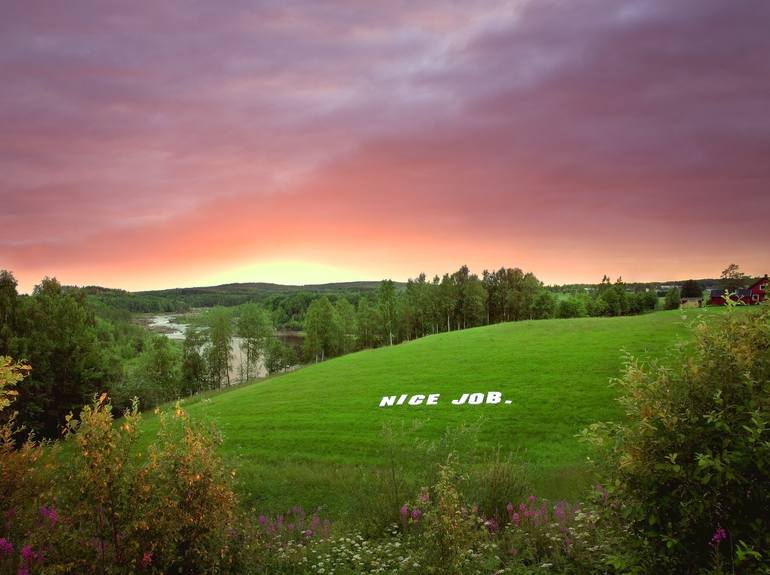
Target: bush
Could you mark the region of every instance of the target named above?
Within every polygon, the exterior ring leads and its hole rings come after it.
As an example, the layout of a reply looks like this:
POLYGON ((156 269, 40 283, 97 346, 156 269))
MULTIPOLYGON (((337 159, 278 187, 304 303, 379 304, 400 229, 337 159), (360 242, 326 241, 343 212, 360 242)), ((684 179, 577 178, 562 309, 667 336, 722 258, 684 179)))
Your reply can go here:
MULTIPOLYGON (((0 573, 27 573, 42 570, 53 573, 207 573, 228 572, 238 563, 242 530, 238 531, 235 496, 230 486, 232 478, 214 452, 218 439, 214 432, 192 423, 179 407, 171 416, 160 414, 161 430, 146 459, 138 456, 138 407, 136 403, 115 423, 110 403, 105 393, 80 412, 79 420, 68 415, 64 444, 44 449, 29 439, 19 447, 14 442, 13 414, 0 428, 0 509, 3 521, 0 525, 0 573)), ((25 368, 3 357, 0 363, 0 406, 7 407, 13 396, 12 386, 21 379, 25 368)))
POLYGON ((473 467, 462 491, 465 499, 474 502, 480 515, 488 520, 494 520, 496 524, 502 525, 508 516, 507 508, 510 501, 517 501, 523 499, 528 490, 528 484, 526 470, 523 466, 515 463, 510 456, 503 458, 498 448, 494 458, 473 467))
POLYGON ((451 454, 446 463, 439 466, 439 479, 433 488, 432 498, 426 490, 411 509, 405 505, 402 509, 402 519, 405 529, 408 523, 417 524, 422 528, 419 532, 422 551, 422 557, 420 563, 426 566, 425 571, 431 573, 459 574, 467 572, 472 567, 482 567, 482 558, 483 545, 488 539, 488 533, 476 510, 463 505, 457 486, 459 481, 455 459, 451 454))
POLYGON ((672 288, 666 293, 665 300, 665 309, 669 310, 678 309, 681 304, 681 299, 680 292, 678 288, 672 288))
POLYGON ((630 360, 619 383, 623 391, 621 401, 627 417, 625 423, 593 427, 593 440, 607 447, 611 464, 611 494, 636 537, 645 544, 639 561, 646 572, 694 573, 708 568, 718 573, 726 566, 744 573, 770 571, 770 489, 770 368, 770 315, 766 310, 759 313, 732 313, 720 323, 696 326, 696 349, 677 370, 630 360))
MULTIPOLYGON (((30 370, 28 365, 14 362, 9 357, 0 357, 0 573, 24 573, 25 563, 33 560, 34 548, 26 543, 27 535, 48 522, 42 515, 38 518, 38 506, 41 500, 46 501, 52 482, 45 477, 46 461, 44 449, 28 435, 19 443, 16 438, 20 429, 15 426, 15 413, 7 409, 17 396, 15 385, 23 379, 30 370)), ((49 508, 40 506, 40 510, 49 513, 49 508)))
POLYGON ((556 317, 561 319, 579 317, 586 315, 586 313, 582 303, 579 299, 571 297, 559 301, 556 310, 556 317))

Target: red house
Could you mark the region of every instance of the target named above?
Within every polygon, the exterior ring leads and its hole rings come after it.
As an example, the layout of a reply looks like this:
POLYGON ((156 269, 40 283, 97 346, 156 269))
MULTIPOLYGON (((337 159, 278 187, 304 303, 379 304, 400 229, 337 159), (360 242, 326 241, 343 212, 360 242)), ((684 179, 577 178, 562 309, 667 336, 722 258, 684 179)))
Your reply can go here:
MULTIPOLYGON (((747 288, 741 288, 731 293, 733 300, 740 301, 746 305, 755 305, 765 301, 767 296, 769 280, 767 274, 764 277, 757 280, 747 288)), ((724 290, 711 290, 710 295, 710 305, 725 305, 724 290)))

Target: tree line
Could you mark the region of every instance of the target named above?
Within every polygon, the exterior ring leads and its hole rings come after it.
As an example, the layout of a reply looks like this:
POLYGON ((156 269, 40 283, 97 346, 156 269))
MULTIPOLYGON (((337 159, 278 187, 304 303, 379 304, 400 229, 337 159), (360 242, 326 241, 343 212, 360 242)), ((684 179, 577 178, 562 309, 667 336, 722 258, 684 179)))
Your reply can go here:
POLYGON ((511 321, 558 318, 632 315, 654 310, 658 304, 655 291, 630 291, 620 277, 614 283, 606 275, 594 289, 583 289, 570 293, 553 293, 535 275, 517 268, 501 268, 495 271, 485 270, 480 277, 464 265, 455 272, 428 280, 424 273, 407 281, 402 290, 391 280, 383 280, 374 296, 361 295, 355 305, 345 297, 337 297, 335 301, 325 295, 312 299, 304 319, 305 341, 304 348, 306 361, 317 361, 356 350, 394 344, 433 334, 511 321))

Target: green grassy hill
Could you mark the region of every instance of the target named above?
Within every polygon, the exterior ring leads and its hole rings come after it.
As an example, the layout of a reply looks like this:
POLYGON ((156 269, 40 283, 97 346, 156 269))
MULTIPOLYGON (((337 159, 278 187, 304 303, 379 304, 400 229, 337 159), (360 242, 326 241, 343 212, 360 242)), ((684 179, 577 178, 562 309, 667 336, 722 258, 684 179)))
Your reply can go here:
MULTIPOLYGON (((586 464, 587 448, 574 436, 593 421, 617 419, 620 415, 609 380, 620 374, 624 351, 649 358, 677 353, 676 344, 689 341, 692 321, 722 312, 710 310, 660 312, 636 317, 530 321, 504 324, 432 336, 397 346, 356 353, 209 397, 185 402, 191 416, 213 419, 224 435, 223 453, 238 470, 239 480, 247 501, 258 509, 283 509, 299 503, 309 509, 324 505, 332 516, 348 508, 354 490, 367 470, 388 465, 392 451, 407 475, 424 467, 424 452, 415 443, 437 441, 445 431, 466 424, 480 424, 474 455, 488 454, 498 448, 527 463, 537 494, 552 497, 575 497, 591 478, 586 464), (404 394, 441 393, 438 405, 379 407, 382 396, 404 394), (510 404, 457 406, 450 403, 462 393, 499 391, 510 404), (388 446, 382 435, 385 423, 400 431, 388 446)), ((157 422, 151 415, 144 424, 148 431, 155 429, 157 422)))

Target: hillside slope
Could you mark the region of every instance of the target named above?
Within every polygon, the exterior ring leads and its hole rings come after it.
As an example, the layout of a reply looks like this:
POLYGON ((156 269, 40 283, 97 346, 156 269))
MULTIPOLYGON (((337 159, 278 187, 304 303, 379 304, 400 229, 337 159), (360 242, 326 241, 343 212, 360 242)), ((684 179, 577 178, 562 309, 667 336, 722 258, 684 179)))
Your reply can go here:
MULTIPOLYGON (((310 508, 327 504, 332 512, 345 508, 347 493, 360 470, 386 464, 382 430, 385 423, 407 430, 396 435, 405 467, 418 469, 421 463, 413 448, 415 441, 438 439, 446 429, 481 421, 477 447, 483 453, 499 448, 505 453, 511 452, 530 466, 537 489, 551 497, 571 495, 576 484, 585 483, 587 448, 574 436, 589 423, 620 417, 608 380, 620 374, 624 350, 637 356, 662 357, 690 338, 690 323, 721 312, 712 310, 661 312, 636 317, 530 321, 503 324, 432 336, 393 347, 359 352, 216 395, 185 402, 192 416, 213 419, 224 435, 223 452, 237 468, 247 498, 259 508, 284 508, 298 503, 310 508), (378 407, 383 395, 441 393, 438 405, 378 407), (450 401, 465 393, 501 391, 504 401, 495 405, 452 405, 450 401)), ((150 416, 145 426, 150 430, 157 424, 150 416)))

